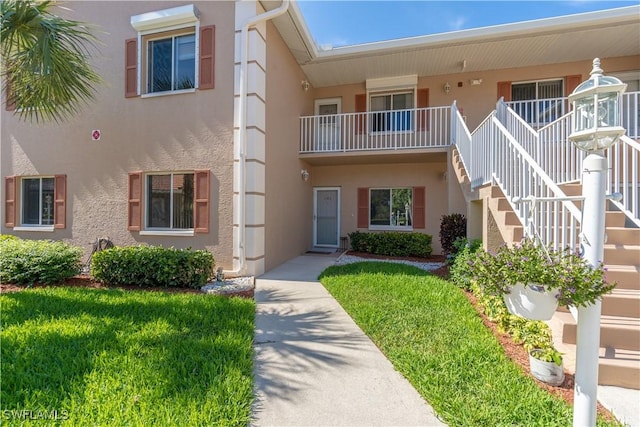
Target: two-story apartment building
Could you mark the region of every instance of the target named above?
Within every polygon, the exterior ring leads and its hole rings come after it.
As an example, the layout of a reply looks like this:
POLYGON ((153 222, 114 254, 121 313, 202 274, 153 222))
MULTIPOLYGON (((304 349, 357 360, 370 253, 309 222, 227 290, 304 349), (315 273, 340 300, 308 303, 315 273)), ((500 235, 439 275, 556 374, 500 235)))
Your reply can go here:
MULTIPOLYGON (((102 45, 92 63, 105 80, 95 102, 67 123, 38 125, 19 122, 9 110, 2 113, 3 232, 25 237, 62 239, 86 248, 96 237, 109 236, 118 246, 142 243, 210 249, 219 265, 231 271, 242 266, 242 273, 258 274, 314 246, 339 247, 341 237, 354 230, 414 230, 437 236, 441 215, 454 212, 468 213, 465 198, 451 171, 450 107, 455 100, 471 130, 489 114, 499 96, 515 101, 565 97, 586 76, 591 58, 600 55, 606 70, 638 86, 637 8, 630 8, 326 50, 317 48, 295 2, 125 2, 73 3, 73 17, 99 26, 102 45), (266 9, 276 10, 277 17, 260 16, 266 9), (99 129, 99 140, 91 135, 99 129)), ((440 252, 438 239, 434 238, 434 251, 440 252)))
MULTIPOLYGON (((95 238, 108 236, 117 246, 145 244, 206 249, 213 252, 217 265, 236 275, 257 275, 314 247, 338 248, 351 231, 411 231, 432 234, 435 254, 441 251, 438 235, 442 214, 462 213, 468 216, 470 237, 509 241, 486 196, 473 181, 478 174, 459 142, 462 135, 486 122, 501 97, 533 132, 570 112, 566 97, 588 75, 593 57, 601 57, 604 70, 628 83, 623 113, 628 136, 638 139, 638 95, 640 80, 640 7, 633 7, 324 50, 316 45, 295 2, 231 1, 137 1, 125 2, 93 1, 71 3, 73 18, 99 26, 100 49, 91 62, 105 80, 94 101, 73 118, 61 124, 33 124, 19 121, 12 110, 21 106, 5 105, 1 118, 2 232, 32 239, 59 239, 88 249, 95 238)), ((622 162, 637 165, 624 173, 632 204, 622 222, 635 230, 611 230, 630 237, 618 276, 637 294, 640 243, 637 231, 638 178, 637 152, 622 162)), ((614 311, 625 303, 615 302, 612 314, 640 318, 632 296, 630 313, 614 311)), ((571 163, 547 145, 544 152, 561 164, 571 163)), ((631 349, 640 355, 640 343, 631 349)))

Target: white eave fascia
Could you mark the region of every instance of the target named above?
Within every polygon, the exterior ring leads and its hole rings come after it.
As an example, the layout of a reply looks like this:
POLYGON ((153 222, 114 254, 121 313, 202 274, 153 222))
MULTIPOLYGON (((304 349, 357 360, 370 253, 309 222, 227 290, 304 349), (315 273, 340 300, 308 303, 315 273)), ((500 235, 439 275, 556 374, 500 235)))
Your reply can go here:
POLYGON ((132 26, 136 31, 141 32, 162 28, 177 26, 185 24, 198 22, 199 16, 199 11, 193 4, 181 6, 167 9, 144 13, 139 15, 132 16, 130 22, 132 26))
POLYGON ((631 6, 613 9, 520 22, 444 33, 383 41, 334 48, 330 50, 320 50, 312 37, 297 5, 292 1, 293 8, 292 15, 296 24, 300 24, 299 29, 305 39, 305 43, 310 49, 311 61, 325 59, 329 60, 337 57, 354 56, 377 52, 399 51, 411 48, 423 48, 483 41, 483 40, 500 39, 529 35, 533 33, 546 33, 575 28, 608 25, 615 23, 631 22, 635 21, 640 23, 640 6, 631 6))

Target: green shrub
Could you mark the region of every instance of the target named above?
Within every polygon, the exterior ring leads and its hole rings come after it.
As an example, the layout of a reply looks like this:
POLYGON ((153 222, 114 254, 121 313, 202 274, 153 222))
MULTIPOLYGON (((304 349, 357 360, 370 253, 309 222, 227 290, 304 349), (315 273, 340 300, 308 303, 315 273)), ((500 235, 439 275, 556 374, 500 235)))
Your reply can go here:
POLYGON ((470 287, 476 298, 478 304, 483 312, 491 322, 495 323, 500 331, 509 334, 515 343, 523 346, 526 351, 528 352, 534 349, 542 349, 547 354, 556 356, 555 361, 562 356, 554 349, 551 331, 548 325, 541 321, 537 321, 526 319, 516 315, 509 313, 502 297, 488 294, 483 292, 481 287, 473 281, 470 287))
POLYGON ((97 280, 109 285, 130 285, 168 287, 201 287, 212 277, 214 261, 212 254, 205 250, 201 250, 166 248, 155 246, 131 246, 129 247, 116 247, 96 252, 93 256, 91 266, 91 275, 97 280))
POLYGON ((2 242, 8 240, 19 240, 19 238, 17 236, 4 234, 5 235, 0 235, 0 242, 2 242))
POLYGON ((444 215, 441 217, 440 234, 439 233, 442 249, 444 254, 451 254, 454 250, 454 243, 457 239, 466 237, 466 217, 461 214, 453 213, 455 214, 444 215))
POLYGON ((370 233, 356 231, 349 234, 352 250, 362 252, 385 256, 414 257, 428 257, 432 252, 431 244, 433 236, 425 234, 413 232, 392 232, 370 233))
POLYGON ((455 245, 460 248, 452 258, 447 258, 452 260, 452 265, 450 269, 450 279, 454 284, 463 289, 467 290, 471 290, 471 280, 473 275, 470 266, 471 262, 476 256, 477 251, 481 248, 482 241, 479 239, 472 240, 470 243, 466 238, 463 239, 458 239, 455 245))
POLYGON ((49 284, 59 283, 81 272, 82 265, 81 260, 82 252, 81 248, 71 246, 61 241, 39 240, 24 240, 16 238, 2 238, 0 242, 0 282, 20 284, 32 284, 36 283, 49 284))

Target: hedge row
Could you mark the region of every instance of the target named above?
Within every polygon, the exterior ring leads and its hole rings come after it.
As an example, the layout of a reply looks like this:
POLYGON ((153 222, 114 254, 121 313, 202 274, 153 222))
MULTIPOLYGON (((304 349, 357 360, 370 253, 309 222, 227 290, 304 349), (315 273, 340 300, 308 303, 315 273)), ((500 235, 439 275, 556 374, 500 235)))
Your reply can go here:
POLYGON ((370 233, 357 231, 349 234, 351 248, 355 251, 387 256, 412 257, 428 257, 432 252, 432 236, 425 234, 413 232, 392 232, 370 233))
POLYGON ((40 240, 24 240, 4 234, 0 240, 0 282, 24 285, 37 283, 48 284, 56 284, 80 273, 82 268, 81 258, 83 249, 58 241, 40 240))
POLYGON ((97 280, 108 285, 127 285, 173 287, 192 287, 197 288, 205 284, 213 275, 214 258, 212 254, 205 250, 165 248, 154 246, 132 246, 128 247, 116 247, 94 253, 91 265, 91 275, 97 280))

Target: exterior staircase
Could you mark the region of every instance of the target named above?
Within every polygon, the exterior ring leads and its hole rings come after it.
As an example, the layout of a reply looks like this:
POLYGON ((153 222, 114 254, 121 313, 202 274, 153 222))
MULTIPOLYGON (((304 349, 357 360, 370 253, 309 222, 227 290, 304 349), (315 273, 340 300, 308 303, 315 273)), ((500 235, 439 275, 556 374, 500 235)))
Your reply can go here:
MULTIPOLYGON (((612 293, 603 297, 602 304, 599 374, 599 384, 635 389, 640 389, 640 228, 626 220, 624 213, 612 209, 607 211, 605 220, 607 238, 604 258, 608 279, 619 283, 612 293)), ((489 222, 486 226, 493 235, 500 238, 484 243, 490 250, 502 243, 513 244, 519 242, 524 235, 524 228, 499 186, 488 185, 472 190, 462 159, 456 148, 452 154, 452 167, 467 199, 483 200, 489 222)), ((575 358, 577 326, 572 314, 562 306, 548 323, 552 330, 556 348, 563 353, 565 368, 569 373, 575 373, 575 358)), ((560 186, 568 196, 581 195, 581 186, 576 184, 560 186)))

